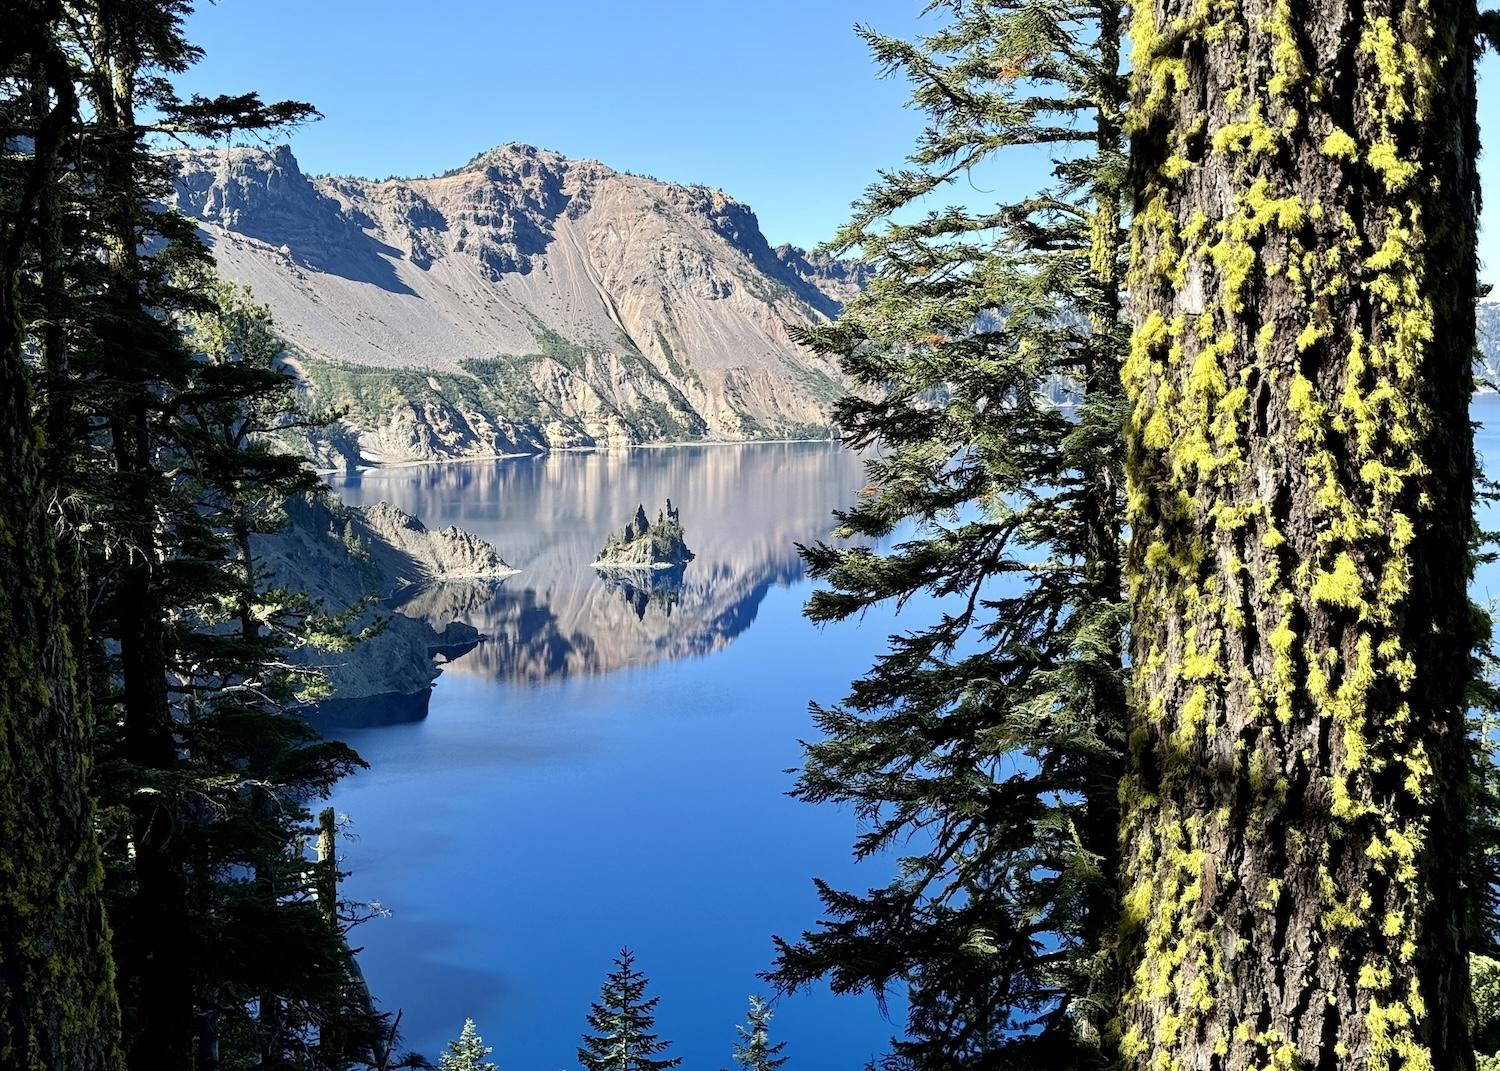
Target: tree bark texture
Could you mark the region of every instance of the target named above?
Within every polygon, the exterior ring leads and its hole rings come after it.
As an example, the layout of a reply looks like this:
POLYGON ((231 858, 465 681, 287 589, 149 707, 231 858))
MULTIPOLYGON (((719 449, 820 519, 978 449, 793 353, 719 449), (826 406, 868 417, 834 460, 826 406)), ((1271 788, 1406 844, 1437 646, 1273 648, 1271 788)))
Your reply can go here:
POLYGON ((40 463, 13 284, 6 282, 0 298, 0 467, 6 487, 0 497, 0 1067, 39 1071, 113 1071, 120 1066, 119 1017, 102 896, 103 877, 95 831, 93 806, 86 789, 91 739, 87 705, 78 694, 68 612, 72 605, 59 563, 40 463))
POLYGON ((1475 629, 1467 598, 1474 469, 1470 426, 1477 206, 1473 4, 1459 0, 1146 0, 1135 13, 1132 154, 1137 195, 1130 263, 1132 345, 1125 369, 1133 703, 1121 826, 1123 1000, 1119 1029, 1126 1066, 1145 1069, 1472 1069, 1466 1014, 1468 982, 1464 953, 1465 687, 1475 629))

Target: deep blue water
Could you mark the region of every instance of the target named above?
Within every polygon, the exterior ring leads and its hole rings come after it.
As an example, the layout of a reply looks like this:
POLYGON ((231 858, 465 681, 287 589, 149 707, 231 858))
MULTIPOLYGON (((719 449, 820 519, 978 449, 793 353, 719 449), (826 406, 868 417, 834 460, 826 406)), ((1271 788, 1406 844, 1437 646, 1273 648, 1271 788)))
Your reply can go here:
MULTIPOLYGON (((476 1018, 503 1071, 550 1071, 573 1066, 584 1015, 617 948, 630 944, 660 997, 658 1026, 690 1071, 727 1067, 736 1025, 772 954, 770 934, 793 935, 819 917, 811 876, 857 887, 884 882, 883 863, 850 864, 855 819, 836 807, 804 805, 784 796, 811 726, 807 702, 836 700, 882 648, 887 634, 918 619, 878 610, 857 623, 817 628, 800 615, 810 589, 792 544, 825 536, 833 509, 850 502, 864 480, 858 458, 829 445, 766 445, 645 450, 385 470, 334 482, 349 502, 394 501, 436 527, 454 522, 491 540, 520 573, 480 596, 458 585, 411 609, 470 620, 492 638, 444 672, 422 720, 344 733, 373 767, 343 784, 333 802, 353 822, 345 853, 348 895, 377 900, 392 913, 354 932, 372 990, 386 1007, 402 1009, 406 1042, 434 1059, 467 1015, 476 1018), (627 591, 609 584, 588 567, 605 536, 644 503, 651 515, 667 496, 682 510, 688 545, 697 553, 676 592, 627 591)), ((837 997, 816 991, 778 1001, 773 1027, 796 1068, 858 1071, 894 1031, 869 997, 837 997)), ((1500 476, 1500 397, 1477 399, 1478 447, 1488 472, 1500 476)), ((1500 564, 1476 577, 1477 599, 1500 598, 1500 564)), ((1500 509, 1481 518, 1500 528, 1500 509)))
MULTIPOLYGON (((392 469, 334 481, 348 502, 393 501, 435 527, 456 523, 492 541, 519 572, 492 592, 451 585, 409 609, 469 619, 492 639, 445 670, 420 721, 341 731, 372 766, 341 785, 333 804, 352 822, 344 851, 347 896, 378 901, 391 913, 354 931, 371 989, 386 1008, 401 1008, 405 1041, 431 1058, 473 1016, 503 1071, 546 1071, 574 1066, 578 1037, 613 953, 628 943, 659 994, 658 1027, 690 1071, 728 1066, 736 1026, 772 957, 771 934, 794 935, 819 917, 812 876, 852 887, 884 883, 884 861, 853 866, 848 857, 857 822, 846 810, 800 803, 785 796, 811 725, 808 701, 835 701, 868 666, 898 622, 883 611, 845 625, 816 628, 800 615, 810 589, 793 545, 827 535, 833 509, 850 503, 864 479, 858 458, 834 446, 800 444, 665 449, 392 469), (652 517, 667 496, 681 509, 687 543, 696 554, 676 591, 633 591, 610 585, 589 567, 605 537, 644 504, 652 517)), ((870 998, 815 991, 778 1001, 773 1029, 796 1067, 858 1071, 894 1030, 870 998)))

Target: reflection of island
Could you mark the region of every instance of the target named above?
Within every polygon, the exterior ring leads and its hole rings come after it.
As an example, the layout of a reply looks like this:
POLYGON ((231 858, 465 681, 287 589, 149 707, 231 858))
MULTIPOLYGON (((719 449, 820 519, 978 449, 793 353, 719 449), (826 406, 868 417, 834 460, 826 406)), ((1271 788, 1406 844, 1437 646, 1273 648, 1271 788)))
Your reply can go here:
POLYGON ((638 504, 634 520, 626 525, 622 534, 611 533, 593 566, 597 569, 622 570, 658 570, 679 569, 695 557, 685 544, 679 512, 668 497, 664 511, 660 511, 654 526, 648 519, 643 506, 638 504))
POLYGON ((830 444, 758 444, 638 450, 623 454, 555 454, 536 458, 379 470, 335 481, 335 490, 351 503, 390 500, 438 525, 455 524, 493 543, 520 572, 497 585, 436 584, 410 595, 399 611, 438 624, 464 620, 490 639, 446 667, 446 672, 525 682, 594 674, 709 653, 727 645, 750 625, 767 591, 805 576, 796 545, 826 537, 834 525, 833 511, 848 506, 864 480, 860 456, 830 444), (663 501, 669 494, 691 517, 693 564, 684 571, 634 569, 626 576, 595 568, 601 531, 610 530, 641 501, 663 501))
POLYGON ((656 565, 651 568, 601 566, 596 562, 594 567, 606 584, 619 593, 634 610, 638 620, 642 620, 649 608, 656 608, 669 618, 680 597, 685 573, 685 564, 668 564, 656 565))

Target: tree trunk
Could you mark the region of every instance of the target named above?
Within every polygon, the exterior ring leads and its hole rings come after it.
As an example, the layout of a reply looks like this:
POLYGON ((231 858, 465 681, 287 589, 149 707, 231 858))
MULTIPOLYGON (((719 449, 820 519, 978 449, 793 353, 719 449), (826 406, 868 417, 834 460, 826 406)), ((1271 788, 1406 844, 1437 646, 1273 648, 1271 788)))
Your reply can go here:
POLYGON ((13 280, 0 281, 0 468, 6 475, 6 492, 0 496, 0 704, 0 1066, 55 1071, 102 1071, 119 1067, 118 1014, 102 901, 102 873, 86 784, 90 738, 86 704, 78 697, 66 610, 71 602, 63 585, 39 462, 13 280))
POLYGON ((152 451, 152 360, 161 360, 150 348, 164 343, 153 331, 152 312, 141 308, 144 270, 140 262, 139 191, 134 158, 141 137, 134 115, 135 66, 127 43, 113 38, 100 23, 91 92, 101 123, 115 136, 99 159, 99 200, 106 212, 108 294, 117 333, 110 356, 119 399, 108 423, 120 497, 118 527, 127 553, 118 570, 116 584, 125 757, 147 782, 132 797, 134 871, 136 878, 130 960, 122 959, 140 983, 127 1056, 133 1071, 187 1071, 194 1061, 194 976, 187 920, 187 882, 180 851, 179 808, 172 776, 178 766, 178 742, 166 682, 169 665, 166 617, 158 572, 160 556, 158 507, 164 490, 152 451))
POLYGON ((192 1067, 194 1022, 193 973, 186 923, 188 886, 178 850, 180 809, 169 777, 178 765, 177 743, 166 683, 167 664, 164 615, 154 574, 156 549, 153 525, 149 458, 141 452, 146 439, 143 403, 129 407, 143 419, 118 414, 113 421, 116 463, 121 473, 143 485, 137 521, 126 529, 134 557, 119 569, 117 593, 126 759, 152 782, 153 791, 137 790, 132 799, 135 880, 131 968, 140 980, 129 1055, 133 1071, 173 1071, 192 1067))
POLYGON ((1133 712, 1122 815, 1123 1051, 1128 1068, 1466 1069, 1474 1065, 1466 1024, 1467 970, 1462 948, 1465 803, 1463 694, 1474 635, 1466 594, 1473 468, 1469 415, 1476 279, 1474 5, 1463 0, 1198 3, 1194 0, 1149 0, 1136 13, 1133 153, 1138 200, 1131 255, 1133 342, 1126 369, 1133 712))
POLYGON ((40 1071, 117 1071, 120 1065, 119 1016, 102 894, 103 875, 95 833, 93 805, 86 788, 91 740, 89 706, 79 692, 68 615, 75 603, 59 561, 49 503, 53 497, 40 463, 45 441, 36 428, 24 350, 25 326, 16 286, 24 257, 34 255, 48 269, 57 255, 55 228, 35 218, 54 178, 55 156, 77 108, 46 24, 39 13, 11 29, 17 50, 48 58, 37 75, 37 126, 23 186, 6 192, 0 243, 0 469, 7 483, 0 497, 0 1066, 40 1071))

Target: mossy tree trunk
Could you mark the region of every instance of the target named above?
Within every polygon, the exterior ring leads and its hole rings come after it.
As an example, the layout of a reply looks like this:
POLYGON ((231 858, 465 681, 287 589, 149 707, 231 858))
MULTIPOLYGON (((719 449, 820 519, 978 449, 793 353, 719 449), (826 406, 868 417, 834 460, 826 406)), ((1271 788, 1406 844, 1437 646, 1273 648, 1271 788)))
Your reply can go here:
POLYGON ((1150 0, 1136 11, 1133 153, 1138 196, 1131 254, 1133 341, 1126 369, 1134 708, 1122 813, 1123 1051, 1129 1068, 1465 1069, 1474 1065, 1465 1020, 1468 975, 1461 949, 1465 807, 1463 698, 1474 628, 1466 598, 1474 464, 1468 419, 1476 282, 1474 6, 1462 0, 1340 2, 1150 0))
POLYGON ((61 54, 39 18, 11 27, 5 55, 6 74, 14 76, 17 57, 27 57, 35 70, 34 112, 23 115, 8 108, 6 118, 31 134, 30 158, 11 156, 0 198, 0 469, 6 484, 0 499, 0 1067, 44 1071, 110 1071, 120 1066, 118 1009, 102 897, 103 882, 91 800, 86 790, 91 730, 87 699, 79 692, 70 618, 78 600, 59 561, 49 485, 40 456, 46 445, 35 420, 33 392, 25 354, 29 329, 18 286, 23 273, 38 268, 47 274, 59 254, 43 203, 58 150, 77 113, 61 54))
MULTIPOLYGON (((86 783, 90 740, 86 701, 77 693, 68 612, 74 604, 63 583, 35 447, 36 439, 18 335, 7 326, 0 366, 0 464, 7 486, 0 498, 0 768, 0 1066, 40 1071, 83 1071, 118 1067, 118 1013, 102 903, 102 872, 86 783)), ((12 287, 0 312, 8 321, 14 315, 12 287)))

